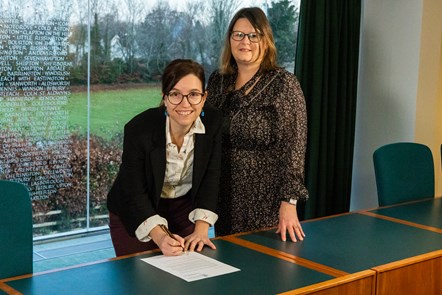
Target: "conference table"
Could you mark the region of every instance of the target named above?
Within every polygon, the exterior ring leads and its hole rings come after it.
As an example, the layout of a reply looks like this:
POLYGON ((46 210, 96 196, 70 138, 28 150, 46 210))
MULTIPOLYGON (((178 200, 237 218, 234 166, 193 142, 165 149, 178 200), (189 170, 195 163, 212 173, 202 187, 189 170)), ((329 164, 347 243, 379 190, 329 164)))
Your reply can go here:
MULTIPOLYGON (((379 294, 387 294, 382 292, 387 288, 394 290, 407 290, 407 294, 442 294, 442 251, 436 251, 430 253, 424 254, 397 262, 372 268, 377 272, 378 290, 379 294)), ((388 206, 362 212, 367 215, 414 227, 441 234, 442 232, 442 198, 431 198, 417 201, 413 201, 403 204, 388 206)), ((395 294, 391 291, 389 294, 395 294)))
POLYGON ((357 212, 302 222, 303 229, 308 235, 302 243, 281 243, 271 230, 240 234, 227 238, 231 241, 245 246, 259 245, 282 253, 295 261, 300 259, 330 268, 348 273, 354 273, 368 269, 376 271, 376 281, 375 294, 442 294, 442 237, 441 232, 432 230, 426 226, 416 222, 420 220, 433 220, 433 225, 442 218, 442 211, 438 209, 441 201, 427 201, 391 206, 388 212, 402 212, 416 207, 415 214, 411 217, 414 223, 406 220, 408 216, 401 216, 404 220, 394 219, 387 219, 382 216, 374 214, 374 210, 357 212), (433 217, 424 218, 431 212, 435 213, 433 217), (422 206, 427 210, 419 210, 422 206))
POLYGON ((226 294, 436 294, 442 294, 442 204, 440 198, 404 204, 325 217, 301 222, 307 238, 296 243, 281 241, 273 228, 221 237, 214 239, 217 250, 203 249, 202 254, 241 270, 239 271, 196 281, 189 282, 161 270, 140 259, 161 254, 157 250, 70 268, 0 280, 0 289, 7 294, 226 294))
POLYGON ((383 207, 368 211, 366 214, 380 218, 397 222, 437 232, 442 234, 442 198, 431 198, 422 200, 410 202, 403 204, 383 207))

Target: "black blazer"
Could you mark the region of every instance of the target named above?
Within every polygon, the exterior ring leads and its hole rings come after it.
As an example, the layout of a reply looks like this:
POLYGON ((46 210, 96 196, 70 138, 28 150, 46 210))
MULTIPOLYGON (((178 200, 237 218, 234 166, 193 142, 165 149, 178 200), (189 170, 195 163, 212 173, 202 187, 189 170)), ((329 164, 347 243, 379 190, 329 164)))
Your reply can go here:
MULTIPOLYGON (((166 164, 166 139, 165 126, 166 122, 165 107, 159 107, 144 111, 127 123, 124 128, 124 139, 122 161, 118 175, 108 195, 107 204, 109 211, 119 216, 126 229, 131 236, 135 236, 135 232, 139 225, 148 218, 156 214, 164 180, 166 164)), ((206 130, 206 134, 195 134, 194 158, 191 197, 195 208, 201 208, 216 212, 219 184, 221 157, 221 134, 222 112, 206 103, 204 109, 205 115, 201 118, 206 130)))

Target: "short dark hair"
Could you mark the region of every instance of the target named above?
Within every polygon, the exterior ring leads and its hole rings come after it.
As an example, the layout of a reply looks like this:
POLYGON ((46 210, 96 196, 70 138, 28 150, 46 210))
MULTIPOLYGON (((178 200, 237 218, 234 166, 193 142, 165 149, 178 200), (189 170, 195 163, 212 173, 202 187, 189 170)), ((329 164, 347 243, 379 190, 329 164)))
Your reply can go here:
POLYGON ((181 79, 186 76, 192 74, 199 78, 202 84, 202 91, 205 92, 205 75, 204 68, 198 63, 190 59, 175 59, 168 64, 165 69, 162 75, 162 90, 163 94, 168 94, 181 79))
POLYGON ((264 72, 278 68, 277 61, 277 52, 271 27, 269 22, 263 10, 258 7, 245 7, 236 12, 229 24, 225 37, 224 45, 220 60, 220 71, 224 74, 232 74, 234 71, 234 67, 236 64, 231 51, 230 38, 233 28, 238 19, 245 18, 250 22, 257 32, 262 33, 262 40, 266 47, 266 51, 259 54, 264 57, 262 61, 260 71, 264 72))

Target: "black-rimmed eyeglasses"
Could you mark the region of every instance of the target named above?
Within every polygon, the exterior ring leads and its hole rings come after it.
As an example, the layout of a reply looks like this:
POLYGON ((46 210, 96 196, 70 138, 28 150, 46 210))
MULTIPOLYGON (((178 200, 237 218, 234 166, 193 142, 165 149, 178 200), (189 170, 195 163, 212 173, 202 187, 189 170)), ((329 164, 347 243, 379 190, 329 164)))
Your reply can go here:
POLYGON ((231 38, 236 41, 240 41, 242 40, 247 36, 250 42, 257 43, 261 41, 262 35, 263 34, 255 32, 249 33, 247 34, 240 31, 232 31, 231 34, 231 38))
POLYGON ((178 105, 181 104, 182 100, 186 97, 190 105, 195 105, 199 104, 202 100, 202 98, 204 95, 204 93, 197 92, 193 91, 185 95, 180 92, 176 91, 171 91, 173 92, 169 92, 166 96, 167 96, 169 102, 174 105, 178 105))

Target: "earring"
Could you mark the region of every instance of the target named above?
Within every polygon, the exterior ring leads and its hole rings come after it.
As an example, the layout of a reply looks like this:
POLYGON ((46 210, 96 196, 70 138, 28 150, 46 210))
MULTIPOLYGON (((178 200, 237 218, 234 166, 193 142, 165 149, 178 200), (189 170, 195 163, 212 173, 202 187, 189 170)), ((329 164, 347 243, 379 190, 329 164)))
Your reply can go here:
POLYGON ((168 113, 166 109, 164 112, 165 117, 169 116, 168 115, 168 113))
POLYGON ((202 117, 204 117, 205 114, 203 109, 200 115, 202 117))

